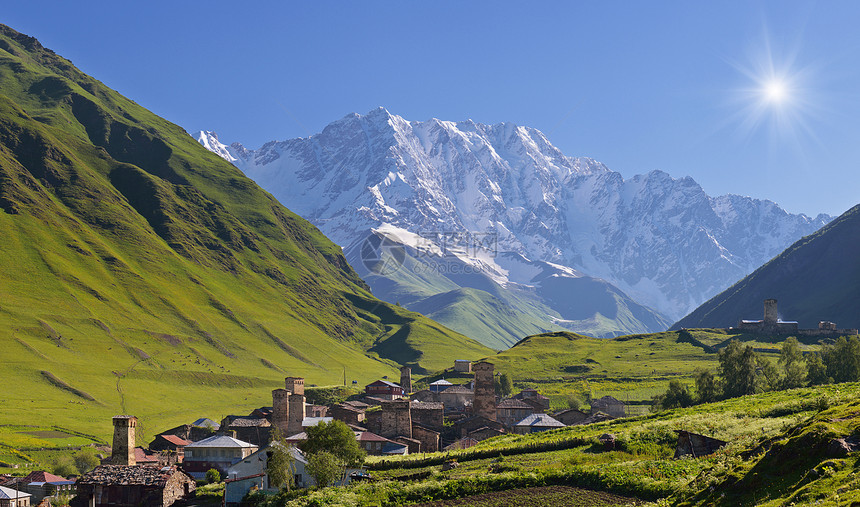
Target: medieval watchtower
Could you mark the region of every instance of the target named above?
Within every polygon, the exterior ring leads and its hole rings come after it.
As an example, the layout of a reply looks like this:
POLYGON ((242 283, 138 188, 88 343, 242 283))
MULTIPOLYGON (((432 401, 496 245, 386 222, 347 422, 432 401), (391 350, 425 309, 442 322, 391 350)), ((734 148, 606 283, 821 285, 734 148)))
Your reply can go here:
POLYGON ((764 326, 776 326, 778 320, 777 303, 777 299, 766 299, 764 302, 764 326))
POLYGON ((401 376, 400 381, 400 385, 406 395, 412 392, 411 372, 411 368, 407 366, 403 366, 400 370, 401 376))
POLYGON ((305 399, 304 378, 298 377, 285 377, 285 383, 286 391, 290 392, 288 401, 289 405, 287 431, 287 435, 294 435, 303 432, 302 423, 305 416, 305 399))
POLYGON ((134 451, 135 447, 135 436, 137 417, 126 415, 113 416, 114 429, 112 451, 110 460, 110 464, 115 465, 136 465, 136 460, 134 451))
POLYGON ((482 361, 473 365, 475 381, 473 404, 473 414, 482 416, 488 419, 496 421, 496 404, 494 380, 494 364, 482 361))
POLYGON ((282 436, 290 436, 289 429, 289 417, 290 413, 289 400, 290 392, 285 389, 276 389, 272 391, 273 405, 273 410, 271 418, 271 424, 281 432, 282 436))

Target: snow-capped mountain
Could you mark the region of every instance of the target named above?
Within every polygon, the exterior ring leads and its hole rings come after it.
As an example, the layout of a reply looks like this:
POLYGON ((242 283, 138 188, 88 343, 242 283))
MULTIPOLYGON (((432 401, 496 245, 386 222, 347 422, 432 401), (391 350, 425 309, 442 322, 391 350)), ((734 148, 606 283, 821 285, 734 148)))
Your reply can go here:
POLYGON ((593 159, 564 156, 539 130, 506 123, 486 125, 470 121, 408 121, 381 108, 364 115, 350 114, 312 137, 270 142, 253 151, 235 143, 226 147, 209 131, 196 135, 203 145, 232 162, 292 210, 310 220, 339 245, 347 246, 382 226, 396 227, 463 258, 470 258, 496 282, 527 284, 531 281, 505 268, 505 254, 517 254, 530 262, 543 261, 606 280, 637 301, 675 320, 755 269, 801 237, 817 230, 832 218, 823 214, 815 218, 787 213, 773 202, 732 195, 710 198, 692 178, 674 178, 658 170, 626 179, 593 159), (481 254, 463 242, 468 233, 492 238, 493 248, 481 254))

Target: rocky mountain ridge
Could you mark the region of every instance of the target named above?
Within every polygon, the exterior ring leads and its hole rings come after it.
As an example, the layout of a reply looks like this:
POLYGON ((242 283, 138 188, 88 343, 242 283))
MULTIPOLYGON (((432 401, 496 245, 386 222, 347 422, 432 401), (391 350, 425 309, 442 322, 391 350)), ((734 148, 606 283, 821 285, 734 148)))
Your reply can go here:
POLYGON ((417 235, 429 243, 470 261, 499 284, 534 284, 533 280, 505 268, 499 253, 517 254, 531 262, 550 262, 582 274, 606 280, 634 300, 674 320, 752 271, 802 236, 810 234, 831 220, 829 216, 811 217, 787 213, 771 201, 733 195, 710 197, 691 177, 674 178, 659 170, 627 179, 591 158, 565 156, 538 130, 509 123, 486 125, 470 121, 408 121, 381 108, 364 115, 350 114, 310 137, 268 143, 253 151, 237 143, 225 146, 210 131, 197 134, 198 141, 232 162, 289 207, 318 226, 329 237, 345 248, 385 224, 417 235), (477 235, 492 236, 493 249, 477 256, 461 238, 477 235))

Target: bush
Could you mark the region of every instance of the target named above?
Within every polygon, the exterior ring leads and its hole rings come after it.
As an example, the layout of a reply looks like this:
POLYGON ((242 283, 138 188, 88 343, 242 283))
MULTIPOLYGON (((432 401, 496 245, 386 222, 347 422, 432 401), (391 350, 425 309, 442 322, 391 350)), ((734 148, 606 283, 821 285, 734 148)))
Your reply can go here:
POLYGON ((221 475, 219 471, 215 469, 209 469, 205 475, 206 480, 209 484, 221 482, 221 475))

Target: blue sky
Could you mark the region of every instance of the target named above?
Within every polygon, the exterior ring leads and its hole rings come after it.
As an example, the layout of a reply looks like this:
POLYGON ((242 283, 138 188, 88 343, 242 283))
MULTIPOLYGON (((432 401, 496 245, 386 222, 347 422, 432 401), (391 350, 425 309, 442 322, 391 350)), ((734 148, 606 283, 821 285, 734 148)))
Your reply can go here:
POLYGON ((691 176, 711 195, 734 193, 773 200, 791 212, 839 214, 860 201, 860 179, 855 174, 860 156, 860 2, 689 2, 444 2, 218 2, 55 2, 14 2, 4 7, 1 22, 34 37, 111 87, 188 130, 215 130, 224 142, 238 141, 253 149, 269 140, 311 135, 349 112, 364 113, 380 105, 410 120, 470 118, 483 123, 512 122, 537 128, 568 155, 594 157, 626 177, 660 168, 676 177, 691 176))

